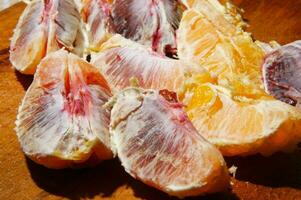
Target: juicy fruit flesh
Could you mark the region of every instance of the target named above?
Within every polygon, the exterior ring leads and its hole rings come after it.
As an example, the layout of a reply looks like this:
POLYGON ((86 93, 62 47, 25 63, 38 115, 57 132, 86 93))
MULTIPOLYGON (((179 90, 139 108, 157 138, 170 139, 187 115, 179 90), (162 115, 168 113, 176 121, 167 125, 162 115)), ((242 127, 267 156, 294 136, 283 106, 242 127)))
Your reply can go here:
POLYGON ((202 13, 213 23, 218 27, 221 29, 226 30, 230 32, 237 31, 234 29, 240 29, 244 28, 247 24, 243 20, 240 14, 241 10, 237 7, 229 2, 229 1, 224 2, 224 4, 221 4, 221 1, 217 0, 183 0, 184 5, 189 9, 193 9, 198 11, 202 13), (234 24, 236 28, 233 27, 234 24))
POLYGON ((72 166, 76 163, 82 163, 89 159, 94 154, 97 160, 110 159, 112 155, 109 144, 109 134, 108 130, 109 118, 109 112, 101 107, 107 101, 110 96, 110 90, 105 80, 94 67, 72 54, 69 54, 65 51, 61 50, 51 54, 43 59, 39 66, 32 84, 26 94, 18 113, 16 124, 16 131, 23 151, 35 161, 50 168, 60 168, 72 166))
POLYGON ((112 135, 112 140, 113 146, 126 171, 136 178, 147 184, 164 191, 172 195, 181 196, 192 196, 207 193, 215 192, 224 190, 229 184, 228 174, 225 163, 220 153, 215 148, 199 135, 191 123, 182 109, 182 105, 175 100, 173 94, 166 91, 156 91, 148 90, 144 91, 139 89, 130 88, 118 93, 113 102, 113 107, 111 113, 111 123, 110 128, 112 135))
POLYGON ((10 59, 12 63, 16 68, 22 72, 32 74, 34 73, 36 67, 45 53, 46 43, 46 34, 43 26, 40 22, 39 16, 43 15, 42 1, 37 1, 27 6, 20 18, 17 26, 14 32, 14 37, 12 38, 10 50, 10 59), (37 26, 30 26, 27 24, 41 24, 37 26), (27 37, 33 33, 34 33, 35 37, 27 37))
POLYGON ((189 103, 187 107, 187 110, 190 110, 197 107, 204 106, 212 102, 212 99, 214 99, 215 94, 211 89, 210 87, 205 85, 200 85, 202 86, 194 87, 191 91, 193 95, 190 102, 189 103))
POLYGON ((260 66, 265 54, 265 49, 255 43, 248 33, 244 32, 241 27, 241 23, 235 23, 225 12, 225 8, 215 0, 202 0, 200 1, 187 1, 188 7, 193 5, 194 7, 185 11, 183 14, 178 33, 178 54, 181 59, 193 60, 208 70, 210 74, 198 74, 186 80, 180 95, 181 99, 186 106, 185 109, 189 117, 198 131, 207 139, 214 144, 222 151, 223 155, 231 156, 238 155, 246 155, 258 153, 268 155, 279 150, 285 150, 294 148, 301 138, 300 136, 301 112, 290 106, 276 100, 266 93, 261 78, 261 70, 260 66), (212 2, 221 5, 217 7, 212 5, 212 2))
POLYGON ((84 3, 84 7, 82 12, 84 16, 84 20, 87 24, 89 29, 88 35, 89 33, 89 42, 90 48, 96 52, 101 45, 101 44, 107 40, 114 31, 112 25, 113 27, 113 24, 111 14, 111 6, 107 0, 85 0, 84 3))
POLYGON ((239 29, 235 31, 234 27, 228 32, 225 30, 219 30, 217 26, 201 13, 194 10, 187 10, 183 15, 178 34, 179 42, 178 46, 179 50, 178 54, 181 59, 193 60, 209 71, 213 75, 218 77, 218 84, 230 89, 237 95, 255 98, 261 98, 261 96, 266 96, 262 84, 260 77, 260 65, 264 56, 264 52, 255 44, 247 33, 240 32, 239 29))
POLYGON ((192 90, 186 90, 183 100, 183 104, 187 105, 186 110, 189 117, 192 121, 198 131, 207 139, 218 147, 224 155, 228 156, 253 154, 259 152, 265 155, 269 155, 280 149, 293 149, 301 138, 299 131, 301 127, 301 113, 296 111, 294 108, 279 101, 272 99, 257 100, 255 99, 239 99, 232 95, 231 92, 223 87, 215 85, 211 83, 199 83, 192 87, 188 86, 192 90))
POLYGON ((38 0, 29 3, 20 18, 12 39, 10 50, 10 59, 14 67, 21 72, 27 74, 33 74, 40 61, 46 54, 57 50, 63 47, 76 54, 81 55, 83 50, 84 40, 81 23, 80 15, 73 0, 51 0, 47 1, 38 0))
POLYGON ((298 41, 285 45, 267 55, 264 61, 262 68, 262 73, 266 91, 277 99, 292 105, 300 107, 301 93, 301 41, 298 41))
POLYGON ((142 1, 140 0, 115 0, 112 6, 112 15, 114 23, 115 28, 117 33, 121 34, 127 38, 133 40, 150 47, 154 51, 163 54, 174 54, 174 49, 176 49, 176 39, 175 32, 178 26, 180 20, 181 14, 181 8, 179 2, 171 0, 155 0, 157 1, 149 0, 142 1))
POLYGON ((194 65, 177 60, 172 59, 158 54, 147 49, 144 46, 136 44, 133 42, 116 35, 104 44, 100 49, 100 53, 92 55, 92 62, 105 76, 112 87, 117 91, 125 88, 131 86, 131 80, 135 79, 138 81, 138 85, 143 88, 154 89, 167 89, 173 91, 177 91, 183 83, 187 74, 194 70, 194 65))
POLYGON ((146 46, 156 52, 162 55, 167 55, 173 58, 176 54, 176 32, 184 6, 179 1, 163 0, 146 0, 142 1, 138 0, 129 0, 131 1, 119 0, 112 1, 106 0, 82 0, 83 7, 82 12, 84 20, 87 24, 90 43, 90 50, 98 52, 101 45, 114 34, 120 34, 127 38, 146 46))

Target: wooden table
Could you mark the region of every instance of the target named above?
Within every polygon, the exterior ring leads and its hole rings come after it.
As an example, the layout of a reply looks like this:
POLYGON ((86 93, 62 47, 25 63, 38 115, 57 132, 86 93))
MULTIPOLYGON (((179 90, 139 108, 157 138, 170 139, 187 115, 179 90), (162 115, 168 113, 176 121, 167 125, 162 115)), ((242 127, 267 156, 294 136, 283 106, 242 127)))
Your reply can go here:
MULTIPOLYGON (((120 199, 124 200, 131 199, 163 200, 172 198, 135 180, 125 173, 117 159, 105 162, 94 168, 75 170, 50 170, 36 164, 26 158, 21 151, 13 128, 18 106, 26 90, 32 81, 32 77, 23 75, 17 72, 12 68, 8 58, 8 52, 9 40, 18 18, 24 8, 24 3, 19 3, 0 13, 0 196, 0 200, 47 199, 120 199)), ((232 178, 233 186, 231 191, 204 197, 197 197, 192 199, 220 199, 225 200, 229 199, 260 200, 293 200, 301 199, 301 151, 288 154, 279 153, 269 157, 253 156, 245 158, 226 158, 229 167, 234 164, 238 167, 236 178, 232 178)), ((301 0, 235 0, 237 5, 245 9, 245 17, 250 23, 249 31, 253 33, 255 38, 263 41, 276 40, 283 44, 301 38, 301 0)))

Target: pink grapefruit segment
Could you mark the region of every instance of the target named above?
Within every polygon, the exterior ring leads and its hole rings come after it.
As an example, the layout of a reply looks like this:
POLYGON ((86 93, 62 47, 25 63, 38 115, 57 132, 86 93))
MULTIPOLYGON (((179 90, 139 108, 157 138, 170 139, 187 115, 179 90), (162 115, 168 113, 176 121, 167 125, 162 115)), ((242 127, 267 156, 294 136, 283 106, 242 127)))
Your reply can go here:
POLYGON ((92 157, 98 161, 112 158, 112 153, 110 149, 109 133, 108 129, 109 123, 109 112, 102 107, 111 95, 110 89, 105 80, 102 76, 94 67, 78 57, 63 50, 59 50, 46 56, 39 65, 32 84, 26 93, 19 110, 16 123, 16 131, 22 148, 26 155, 38 163, 51 168, 61 168, 68 167, 83 163, 92 157))
POLYGON ((85 21, 88 27, 89 47, 92 50, 97 51, 101 44, 107 40, 110 37, 111 33, 114 33, 112 17, 111 16, 111 7, 110 3, 106 0, 84 0, 83 3, 84 4, 82 12, 84 17, 84 21, 85 21))
POLYGON ((82 54, 84 42, 84 37, 82 31, 83 27, 81 23, 80 15, 73 0, 50 0, 46 1, 38 0, 29 3, 20 18, 13 35, 10 47, 10 60, 14 67, 22 73, 29 74, 33 74, 40 61, 46 54, 57 50, 63 47, 71 52, 80 55, 82 54))
POLYGON ((295 41, 295 42, 288 44, 277 49, 269 53, 266 57, 263 64, 262 68, 262 72, 264 83, 265 88, 267 92, 276 98, 291 105, 300 107, 301 99, 301 41, 295 41))
POLYGON ((173 91, 178 91, 183 83, 184 83, 185 77, 194 72, 204 71, 195 64, 169 58, 147 49, 143 46, 124 38, 117 34, 101 46, 100 52, 92 56, 92 62, 105 76, 112 88, 118 91, 130 86, 133 79, 137 80, 140 87, 148 89, 167 89, 173 91))
POLYGON ((132 176, 140 180, 146 184, 154 187, 171 195, 183 197, 215 192, 224 190, 229 184, 229 178, 225 162, 219 151, 199 134, 189 120, 182 108, 182 104, 176 102, 175 96, 171 93, 167 91, 142 90, 140 89, 130 88, 124 90, 116 95, 112 101, 113 107, 111 113, 110 131, 112 135, 112 144, 125 170, 132 176))
POLYGON ((172 54, 176 53, 176 31, 178 27, 182 12, 182 8, 178 1, 170 0, 143 0, 145 1, 137 0, 115 0, 112 5, 112 14, 114 22, 115 32, 121 34, 127 38, 140 43, 149 47, 153 50, 161 54, 172 54))

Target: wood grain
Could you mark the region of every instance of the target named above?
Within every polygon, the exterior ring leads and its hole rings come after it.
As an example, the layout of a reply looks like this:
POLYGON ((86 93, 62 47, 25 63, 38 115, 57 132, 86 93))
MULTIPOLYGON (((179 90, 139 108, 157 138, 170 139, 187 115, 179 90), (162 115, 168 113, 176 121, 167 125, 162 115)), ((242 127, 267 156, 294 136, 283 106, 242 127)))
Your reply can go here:
MULTIPOLYGON (((31 76, 22 75, 14 70, 11 66, 8 57, 9 40, 18 18, 24 8, 24 4, 20 3, 0 13, 0 200, 46 199, 120 199, 124 200, 135 199, 160 200, 174 199, 135 180, 125 173, 117 159, 105 162, 93 168, 76 170, 50 170, 40 166, 25 158, 21 151, 13 128, 18 106, 25 92, 32 80, 31 76)), ((228 166, 234 165, 238 166, 236 177, 232 179, 233 188, 227 192, 204 197, 192 198, 201 200, 210 199, 233 200, 231 199, 258 200, 296 200, 301 199, 301 151, 289 154, 279 153, 267 158, 258 155, 245 158, 226 158, 228 166)), ((249 22, 250 26, 248 30, 252 32, 255 38, 264 41, 276 40, 283 44, 301 38, 301 0, 235 0, 235 4, 246 10, 244 16, 249 22)))

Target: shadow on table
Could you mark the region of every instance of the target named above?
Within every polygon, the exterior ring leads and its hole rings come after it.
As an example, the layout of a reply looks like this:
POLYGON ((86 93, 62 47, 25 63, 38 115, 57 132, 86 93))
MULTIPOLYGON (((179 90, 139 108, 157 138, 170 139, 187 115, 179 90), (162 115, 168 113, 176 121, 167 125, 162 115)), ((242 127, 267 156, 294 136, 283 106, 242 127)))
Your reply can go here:
MULTIPOLYGON (((48 169, 33 162, 27 158, 27 164, 31 174, 31 176, 37 185, 45 191, 39 196, 47 196, 48 193, 53 194, 75 200, 85 198, 92 198, 98 195, 106 197, 110 197, 120 187, 126 188, 129 187, 137 198, 148 200, 175 200, 178 198, 170 197, 162 192, 147 186, 139 181, 136 180, 126 173, 120 164, 120 162, 116 159, 110 161, 106 161, 93 168, 75 169, 54 170, 48 169)), ((220 193, 213 195, 209 195, 205 197, 186 198, 192 200, 237 200, 238 198, 230 191, 224 193, 220 193)))
POLYGON ((269 157, 265 157, 258 155, 251 156, 243 158, 237 157, 230 158, 226 158, 227 165, 230 167, 233 165, 237 166, 236 178, 237 180, 246 181, 256 184, 275 188, 280 187, 289 187, 299 189, 301 189, 301 151, 296 151, 293 153, 276 153, 269 157))
POLYGON ((15 74, 17 78, 17 79, 22 85, 25 91, 26 90, 27 90, 31 83, 32 83, 33 79, 33 75, 25 75, 20 73, 19 71, 15 70, 15 74))

